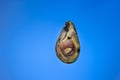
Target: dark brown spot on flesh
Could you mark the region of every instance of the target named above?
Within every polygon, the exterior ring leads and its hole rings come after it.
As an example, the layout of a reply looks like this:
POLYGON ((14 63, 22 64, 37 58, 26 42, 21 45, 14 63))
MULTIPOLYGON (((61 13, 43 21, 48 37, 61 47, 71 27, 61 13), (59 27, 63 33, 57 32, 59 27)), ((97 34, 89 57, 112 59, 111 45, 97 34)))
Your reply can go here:
POLYGON ((68 36, 67 39, 71 39, 72 38, 68 36))
POLYGON ((60 49, 62 53, 65 57, 70 56, 72 56, 73 55, 75 51, 75 47, 73 42, 70 40, 65 40, 67 41, 62 42, 60 46, 60 49), (68 49, 68 51, 64 51, 67 49, 68 49))
POLYGON ((78 54, 80 51, 79 47, 77 50, 78 54))

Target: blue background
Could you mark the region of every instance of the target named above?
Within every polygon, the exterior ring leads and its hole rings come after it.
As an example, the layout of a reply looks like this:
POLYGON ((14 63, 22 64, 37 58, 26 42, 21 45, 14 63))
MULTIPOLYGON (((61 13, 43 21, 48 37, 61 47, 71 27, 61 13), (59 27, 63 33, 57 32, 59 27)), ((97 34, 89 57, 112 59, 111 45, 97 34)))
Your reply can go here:
POLYGON ((13 0, 9 1, 5 0, 1 0, 0 3, 0 80, 120 80, 120 0, 58 0, 60 1, 54 0, 13 0), (81 50, 80 55, 76 62, 68 65, 63 63, 57 58, 55 50, 55 44, 58 37, 64 25, 67 20, 73 21, 76 27, 78 34, 81 46, 81 50))

